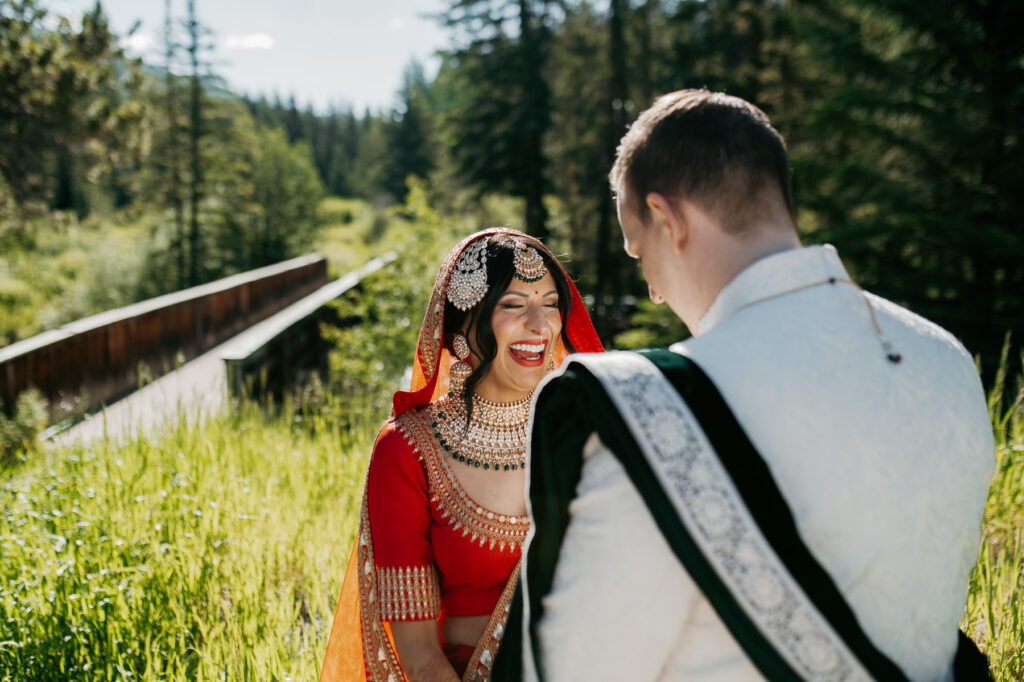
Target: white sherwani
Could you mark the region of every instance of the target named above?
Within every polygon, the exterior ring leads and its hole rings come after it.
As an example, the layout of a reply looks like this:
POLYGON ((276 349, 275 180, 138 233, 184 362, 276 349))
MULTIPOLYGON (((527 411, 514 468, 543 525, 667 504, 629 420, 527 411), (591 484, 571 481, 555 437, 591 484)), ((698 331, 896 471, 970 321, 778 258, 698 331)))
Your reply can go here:
MULTIPOLYGON (((948 679, 957 644, 957 625, 964 610, 968 576, 978 556, 981 518, 994 463, 990 421, 974 362, 958 341, 941 328, 886 300, 867 295, 882 331, 902 358, 900 365, 888 362, 870 318, 865 297, 850 283, 807 285, 849 277, 832 246, 816 246, 785 252, 755 262, 725 287, 700 322, 697 336, 672 348, 691 357, 712 380, 769 467, 794 516, 802 540, 836 583, 871 641, 914 681, 948 679)), ((616 459, 594 434, 586 445, 581 482, 570 508, 571 518, 539 629, 545 679, 554 682, 676 680, 739 682, 762 679, 665 542, 644 503, 616 459)), ((533 675, 528 635, 524 634, 527 677, 533 675)))

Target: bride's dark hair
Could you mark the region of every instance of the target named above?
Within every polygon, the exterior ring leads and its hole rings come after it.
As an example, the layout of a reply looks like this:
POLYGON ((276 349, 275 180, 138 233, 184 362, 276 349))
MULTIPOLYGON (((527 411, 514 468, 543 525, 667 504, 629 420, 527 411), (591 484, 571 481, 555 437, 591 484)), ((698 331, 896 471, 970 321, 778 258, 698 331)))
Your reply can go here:
POLYGON ((466 311, 461 311, 447 300, 444 318, 445 346, 450 349, 453 336, 475 325, 476 332, 473 338, 468 339, 472 352, 478 356, 480 364, 467 379, 464 386, 463 395, 469 418, 472 412, 472 397, 475 388, 488 373, 497 354, 497 343, 491 323, 492 316, 497 303, 507 290, 515 273, 513 257, 517 243, 524 243, 536 249, 540 254, 555 283, 562 326, 560 330, 561 339, 569 353, 575 350, 564 333, 572 301, 570 286, 562 269, 549 249, 543 245, 505 233, 490 236, 486 247, 487 259, 486 264, 488 288, 486 295, 478 304, 466 311))

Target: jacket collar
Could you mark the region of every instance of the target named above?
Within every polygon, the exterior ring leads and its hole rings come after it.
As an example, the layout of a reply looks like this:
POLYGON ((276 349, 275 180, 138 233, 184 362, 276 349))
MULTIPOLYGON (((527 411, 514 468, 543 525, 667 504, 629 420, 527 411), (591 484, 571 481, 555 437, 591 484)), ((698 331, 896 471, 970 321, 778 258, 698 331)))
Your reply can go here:
POLYGON ((839 258, 837 251, 832 245, 817 245, 788 250, 758 260, 740 272, 723 288, 698 323, 698 334, 705 333, 746 305, 802 287, 825 281, 833 277, 837 279, 848 279, 849 275, 839 258))

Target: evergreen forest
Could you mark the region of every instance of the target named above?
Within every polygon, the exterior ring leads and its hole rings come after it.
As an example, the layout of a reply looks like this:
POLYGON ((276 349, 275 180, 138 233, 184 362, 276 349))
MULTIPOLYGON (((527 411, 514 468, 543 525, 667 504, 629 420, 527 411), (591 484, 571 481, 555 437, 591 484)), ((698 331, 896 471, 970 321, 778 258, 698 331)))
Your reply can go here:
POLYGON ((805 243, 834 243, 861 285, 944 325, 961 338, 991 379, 1008 332, 1016 349, 1024 329, 1024 166, 1021 150, 1024 104, 1024 42, 1019 33, 1024 5, 990 0, 618 0, 603 2, 532 0, 452 0, 436 19, 451 29, 438 75, 429 80, 419 64, 409 64, 392 110, 357 112, 343 106, 317 112, 291 98, 247 99, 231 94, 210 64, 208 31, 196 18, 196 0, 178 8, 168 1, 162 60, 145 63, 125 56, 100 4, 76 23, 48 12, 39 0, 1 0, 0 5, 0 289, 0 339, 9 343, 85 310, 161 293, 295 255, 315 244, 324 196, 357 198, 379 208, 403 202, 411 174, 426 181, 431 200, 443 214, 463 213, 489 195, 509 196, 516 207, 507 222, 546 239, 567 256, 607 340, 624 346, 659 343, 686 333, 669 315, 647 304, 636 267, 623 255, 607 175, 617 142, 633 118, 659 94, 683 87, 705 87, 745 97, 765 110, 789 143, 799 224, 805 243), (29 311, 59 293, 60 268, 87 270, 88 277, 72 283, 87 300, 37 319, 29 311), (120 235, 136 248, 113 250, 127 262, 81 263, 120 235), (35 249, 50 255, 56 270, 47 282, 22 256, 35 249), (77 261, 63 247, 72 242, 80 247, 77 261))

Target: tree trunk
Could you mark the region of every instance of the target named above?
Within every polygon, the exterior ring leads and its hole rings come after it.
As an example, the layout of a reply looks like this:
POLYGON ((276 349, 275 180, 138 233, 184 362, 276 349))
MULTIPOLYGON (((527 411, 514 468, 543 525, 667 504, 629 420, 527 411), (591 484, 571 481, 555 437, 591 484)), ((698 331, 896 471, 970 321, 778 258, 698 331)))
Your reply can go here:
POLYGON ((192 71, 191 78, 190 154, 191 163, 189 253, 189 285, 194 286, 200 284, 200 274, 201 254, 199 218, 199 205, 201 200, 202 170, 199 145, 202 132, 201 99, 202 91, 199 56, 200 44, 200 32, 195 13, 195 0, 189 0, 189 18, 188 22, 190 37, 189 51, 192 71))
POLYGON ((543 140, 547 125, 548 107, 547 87, 541 71, 543 63, 543 49, 540 35, 535 31, 534 18, 530 4, 531 0, 519 0, 520 44, 524 98, 520 122, 525 128, 525 148, 523 152, 524 168, 525 228, 527 233, 544 240, 550 234, 546 224, 547 212, 543 202, 545 183, 546 161, 543 150, 543 140))
MULTIPOLYGON (((609 11, 609 57, 610 75, 608 86, 607 111, 608 116, 605 131, 605 146, 606 168, 610 171, 621 135, 625 132, 627 91, 626 79, 625 46, 623 32, 623 0, 611 0, 609 11)), ((625 292, 621 284, 617 264, 621 259, 614 258, 612 249, 616 248, 617 241, 614 237, 617 220, 614 203, 607 188, 603 187, 601 196, 595 259, 596 267, 595 293, 597 306, 602 306, 609 296, 620 296, 625 292)), ((616 330, 616 320, 621 316, 617 300, 611 300, 611 306, 604 309, 603 314, 597 317, 599 335, 607 343, 616 330)))

